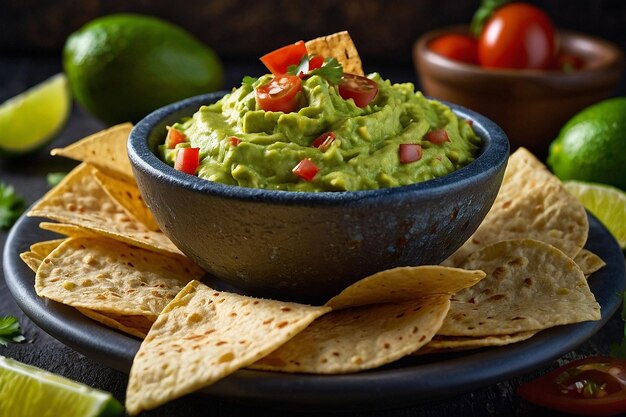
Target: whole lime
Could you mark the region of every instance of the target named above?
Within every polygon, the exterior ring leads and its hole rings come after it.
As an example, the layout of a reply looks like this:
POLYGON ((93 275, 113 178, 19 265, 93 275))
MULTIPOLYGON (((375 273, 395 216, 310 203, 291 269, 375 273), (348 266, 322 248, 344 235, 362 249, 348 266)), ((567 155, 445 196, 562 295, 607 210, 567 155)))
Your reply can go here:
POLYGON ((109 125, 128 121, 135 122, 157 108, 184 98, 220 89, 223 82, 223 70, 221 62, 215 53, 183 29, 158 18, 133 14, 116 14, 95 19, 69 36, 63 49, 63 64, 73 96, 85 109, 109 125))
POLYGON ((559 134, 550 146, 547 163, 556 175, 563 180, 575 180, 607 184, 626 191, 626 97, 619 97, 600 102, 585 109, 577 114, 564 125, 559 134))

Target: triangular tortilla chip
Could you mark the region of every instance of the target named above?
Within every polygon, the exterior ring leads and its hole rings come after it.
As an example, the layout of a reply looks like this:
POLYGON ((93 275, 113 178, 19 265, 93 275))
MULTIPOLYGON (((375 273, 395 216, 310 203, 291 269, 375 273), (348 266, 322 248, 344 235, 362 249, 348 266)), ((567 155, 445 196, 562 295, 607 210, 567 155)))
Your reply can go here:
POLYGON ((127 154, 127 145, 128 137, 133 126, 129 123, 124 123, 96 133, 80 140, 64 148, 59 148, 51 150, 51 155, 57 155, 80 161, 89 163, 108 173, 119 177, 128 181, 134 181, 132 169, 127 154))
POLYGON ((315 321, 306 329, 284 345, 254 364, 251 368, 289 372, 299 372, 333 374, 359 371, 376 367, 389 363, 415 351, 430 341, 441 325, 448 310, 451 294, 475 284, 486 275, 481 271, 469 271, 438 266, 399 267, 375 274, 352 285, 326 304, 337 309, 315 321))
POLYGON ((461 291, 452 298, 450 311, 438 333, 438 335, 475 337, 514 334, 522 332, 535 331, 554 326, 590 320, 600 320, 600 308, 593 295, 582 272, 573 260, 557 249, 540 241, 528 240, 512 240, 497 243, 486 247, 472 254, 461 267, 472 269, 481 269, 487 273, 487 277, 474 286, 461 291))
POLYGON ((479 337, 460 337, 436 335, 427 345, 414 354, 421 355, 433 353, 450 352, 496 346, 502 346, 526 340, 538 333, 537 331, 531 331, 527 332, 522 332, 509 335, 503 335, 479 337))
POLYGON ((201 269, 182 255, 173 255, 167 256, 110 239, 98 238, 70 238, 49 254, 38 269, 35 280, 35 289, 38 295, 70 306, 123 315, 141 315, 154 319, 160 312, 190 280, 201 278, 204 273, 201 269))
POLYGON ((126 401, 127 412, 133 416, 144 410, 152 409, 168 401, 182 396, 210 384, 255 361, 290 339, 318 317, 328 311, 328 307, 316 307, 299 304, 254 298, 216 291, 196 281, 191 281, 163 311, 154 324, 135 357, 130 373, 126 401))
POLYGON ((140 315, 122 315, 109 312, 104 313, 94 310, 82 308, 78 307, 77 310, 89 318, 112 328, 141 339, 145 338, 149 330, 155 319, 140 315))
POLYGON ((361 61, 355 45, 347 31, 343 31, 330 35, 321 37, 305 42, 308 53, 319 55, 325 58, 332 57, 336 58, 343 67, 344 72, 363 76, 364 74, 361 61))
POLYGON ((109 196, 121 206, 130 217, 142 224, 151 231, 159 231, 160 229, 150 210, 145 203, 136 183, 120 180, 101 171, 95 171, 94 175, 99 184, 109 196))
POLYGON ((583 248, 574 258, 574 260, 581 269, 586 277, 589 277, 593 273, 605 266, 606 264, 601 258, 590 251, 583 248))
POLYGON ((518 239, 532 239, 545 242, 556 247, 572 258, 576 256, 586 242, 589 226, 585 209, 577 199, 566 192, 559 179, 552 175, 530 152, 523 148, 519 149, 511 155, 505 173, 503 182, 495 201, 487 215, 473 235, 452 255, 441 264, 451 266, 460 266, 470 254, 483 247, 500 241, 518 239))
POLYGON ((122 208, 108 196, 92 175, 92 167, 83 163, 70 172, 61 182, 36 203, 28 213, 28 216, 39 216, 82 227, 107 237, 145 248, 166 253, 181 254, 180 250, 161 232, 148 230, 144 225, 130 218, 122 208))

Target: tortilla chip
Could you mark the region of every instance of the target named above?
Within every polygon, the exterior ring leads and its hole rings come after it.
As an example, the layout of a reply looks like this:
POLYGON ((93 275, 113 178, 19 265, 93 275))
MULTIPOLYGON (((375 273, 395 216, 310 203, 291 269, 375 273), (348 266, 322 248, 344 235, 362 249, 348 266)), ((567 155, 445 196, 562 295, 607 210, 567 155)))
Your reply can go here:
POLYGON ((290 339, 318 317, 328 311, 329 307, 317 307, 271 300, 258 299, 234 294, 216 291, 197 281, 191 281, 163 311, 154 324, 135 357, 130 373, 126 401, 127 412, 133 416, 144 410, 148 410, 210 384, 255 361, 290 339))
POLYGON ((349 373, 374 368, 394 361, 414 352, 430 341, 441 325, 449 309, 450 295, 435 295, 401 303, 390 303, 363 306, 334 311, 318 319, 307 328, 285 344, 252 365, 253 369, 324 374, 349 373))
POLYGON ((453 352, 495 346, 502 346, 526 340, 538 333, 536 330, 507 335, 497 335, 482 337, 460 337, 436 335, 427 345, 414 354, 419 355, 434 353, 453 352))
POLYGON ((492 207, 479 227, 463 246, 441 264, 451 266, 460 266, 469 255, 477 250, 490 244, 505 240, 528 239, 543 241, 556 247, 572 258, 576 256, 586 242, 589 228, 587 216, 584 208, 578 200, 565 191, 560 181, 553 176, 530 152, 520 147, 509 159, 501 188, 492 207))
POLYGON ((586 277, 589 277, 593 273, 605 266, 606 264, 601 258, 590 251, 583 248, 574 258, 574 260, 581 269, 586 277))
POLYGON ((600 319, 600 308, 589 288, 582 272, 573 260, 557 249, 542 242, 530 240, 511 240, 497 243, 486 247, 471 255, 462 266, 469 269, 483 269, 488 276, 472 287, 463 290, 453 296, 450 311, 438 333, 440 335, 477 337, 513 334, 544 329, 553 326, 600 319))
POLYGON ((44 258, 62 243, 66 239, 53 239, 55 240, 44 241, 35 243, 30 246, 30 250, 38 254, 44 258))
POLYGON ((419 266, 415 267, 402 267, 380 272, 357 282, 326 303, 335 310, 314 322, 306 329, 291 340, 251 366, 255 369, 329 374, 353 372, 377 367, 396 360, 417 350, 430 341, 440 327, 449 308, 451 294, 475 284, 486 275, 481 271, 469 271, 438 266, 419 266))
POLYGON ((344 72, 363 76, 364 74, 362 67, 362 63, 357 51, 356 47, 347 31, 343 31, 330 35, 321 37, 305 42, 308 53, 319 55, 325 58, 332 57, 336 58, 343 67, 344 72))
POLYGON ((49 222, 40 222, 39 226, 41 229, 51 231, 69 237, 105 237, 105 235, 84 227, 79 226, 70 224, 59 223, 49 222))
POLYGON ((118 203, 129 216, 150 230, 155 231, 159 231, 160 229, 150 210, 145 203, 141 194, 136 184, 120 180, 101 171, 95 171, 94 175, 99 184, 109 196, 112 199, 118 203))
POLYGON ((170 302, 185 284, 191 280, 200 278, 204 272, 184 256, 176 255, 165 256, 161 254, 125 244, 114 240, 101 238, 70 238, 49 254, 38 269, 35 280, 35 289, 38 295, 70 306, 123 315, 142 315, 154 320, 166 304, 170 302))
POLYGON ((28 213, 28 216, 35 216, 44 217, 64 223, 68 223, 85 228, 104 236, 148 249, 159 251, 168 254, 181 254, 180 250, 162 233, 149 230, 142 224, 131 219, 119 205, 108 196, 92 175, 92 167, 86 164, 81 164, 66 176, 61 183, 48 192, 42 199, 38 201, 28 213))
POLYGON ((94 310, 82 308, 78 307, 77 310, 86 316, 94 320, 107 326, 138 338, 140 339, 144 339, 155 319, 151 319, 145 316, 139 315, 122 315, 109 312, 105 313, 94 310))
POLYGON ((127 181, 134 181, 133 172, 127 154, 127 145, 128 137, 133 126, 129 123, 124 123, 96 133, 80 140, 64 148, 59 148, 51 150, 51 155, 55 156, 57 155, 80 161, 89 163, 110 174, 127 181))
POLYGON ((39 267, 43 261, 44 257, 37 253, 32 251, 27 251, 19 254, 22 260, 32 271, 36 273, 39 267))
POLYGON ((400 267, 382 271, 360 280, 345 289, 338 295, 330 299, 326 304, 336 310, 344 308, 372 304, 410 301, 425 295, 444 294, 450 295, 475 284, 486 276, 483 271, 474 271, 430 265, 413 267, 400 267))

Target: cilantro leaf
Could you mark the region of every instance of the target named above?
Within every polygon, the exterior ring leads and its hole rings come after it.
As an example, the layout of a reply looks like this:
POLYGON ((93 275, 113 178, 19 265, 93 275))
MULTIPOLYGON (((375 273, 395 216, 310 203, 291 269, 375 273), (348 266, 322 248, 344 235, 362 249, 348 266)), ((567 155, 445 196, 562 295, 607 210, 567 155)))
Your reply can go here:
POLYGON ((334 84, 339 84, 343 75, 343 68, 341 64, 334 58, 326 58, 323 66, 312 71, 307 74, 310 75, 318 75, 326 79, 329 83, 334 84))
POLYGON ((242 80, 242 85, 249 85, 251 86, 259 79, 254 77, 248 76, 244 76, 244 77, 242 80))
POLYGON ((0 318, 0 346, 7 346, 9 342, 14 342, 18 343, 24 341, 25 337, 21 333, 21 329, 18 321, 15 317, 11 316, 7 316, 0 318))
POLYGON ((16 194, 13 187, 0 182, 0 229, 8 230, 11 227, 26 208, 26 203, 24 199, 16 194))
POLYGON ((287 69, 287 74, 292 75, 307 74, 309 71, 309 64, 311 59, 314 55, 304 55, 301 59, 298 65, 290 65, 287 69))

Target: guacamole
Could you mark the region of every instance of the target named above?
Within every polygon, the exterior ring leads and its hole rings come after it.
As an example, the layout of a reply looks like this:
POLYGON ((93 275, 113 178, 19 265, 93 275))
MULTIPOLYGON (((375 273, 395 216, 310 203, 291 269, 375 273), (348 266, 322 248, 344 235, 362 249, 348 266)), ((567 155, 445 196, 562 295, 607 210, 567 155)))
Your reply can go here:
POLYGON ((186 140, 173 146, 161 145, 160 150, 163 160, 173 165, 178 149, 188 147, 199 148, 199 164, 195 172, 199 177, 220 183, 266 189, 298 191, 349 191, 374 189, 412 184, 448 174, 470 163, 480 148, 480 139, 467 121, 458 118, 446 105, 425 98, 411 83, 394 84, 375 73, 367 77, 378 84, 378 91, 374 99, 363 107, 358 107, 354 100, 341 98, 337 86, 316 74, 302 80, 298 109, 289 113, 260 110, 255 97, 255 89, 270 82, 273 75, 266 75, 254 81, 246 80, 238 87, 214 104, 203 106, 190 118, 170 126, 184 134, 186 140), (310 176, 296 175, 294 168, 303 161, 316 168, 310 176), (319 136, 332 135, 332 139, 323 146, 316 146, 319 136), (444 134, 444 140, 434 140, 428 135, 432 132, 444 134), (402 156, 406 149, 414 153, 413 157, 402 156))

